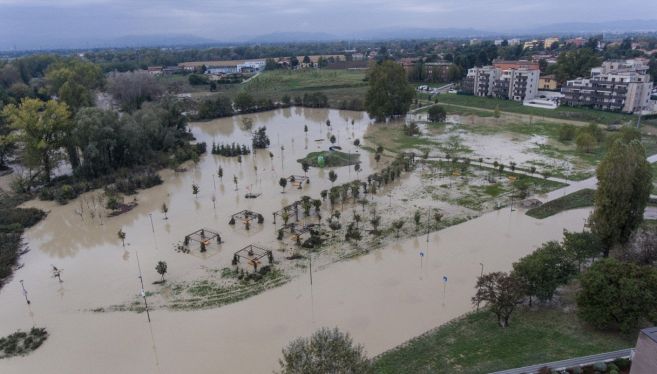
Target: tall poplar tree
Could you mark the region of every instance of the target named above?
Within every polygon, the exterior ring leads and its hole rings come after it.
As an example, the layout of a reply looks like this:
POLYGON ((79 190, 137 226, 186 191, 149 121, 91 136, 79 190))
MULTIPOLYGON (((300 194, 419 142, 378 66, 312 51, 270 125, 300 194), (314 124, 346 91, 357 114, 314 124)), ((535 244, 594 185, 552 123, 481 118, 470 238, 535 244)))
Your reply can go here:
POLYGON ((637 139, 626 143, 619 139, 614 142, 597 169, 598 185, 595 196, 594 210, 590 218, 592 232, 600 238, 604 246, 603 251, 604 256, 608 257, 609 251, 614 245, 625 243, 642 221, 644 212, 652 187, 652 173, 650 165, 646 159, 645 149, 637 139))

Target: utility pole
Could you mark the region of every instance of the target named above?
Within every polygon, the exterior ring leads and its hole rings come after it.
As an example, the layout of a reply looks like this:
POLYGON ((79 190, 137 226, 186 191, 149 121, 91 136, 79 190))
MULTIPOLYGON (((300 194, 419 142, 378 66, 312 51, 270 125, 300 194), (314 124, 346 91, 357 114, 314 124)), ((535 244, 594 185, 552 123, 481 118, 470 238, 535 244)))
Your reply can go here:
POLYGON ((135 252, 137 260, 139 272, 139 277, 141 285, 141 294, 144 300, 146 313, 147 313, 148 322, 150 323, 151 321, 148 307, 146 294, 145 292, 142 273, 140 265, 140 261, 139 259, 137 250, 135 250, 135 252))
POLYGON ((152 232, 154 233, 154 227, 152 218, 152 214, 150 213, 148 214, 152 228, 152 232))
POLYGON ((313 280, 312 277, 312 255, 313 254, 309 253, 309 271, 310 283, 312 289, 313 280))

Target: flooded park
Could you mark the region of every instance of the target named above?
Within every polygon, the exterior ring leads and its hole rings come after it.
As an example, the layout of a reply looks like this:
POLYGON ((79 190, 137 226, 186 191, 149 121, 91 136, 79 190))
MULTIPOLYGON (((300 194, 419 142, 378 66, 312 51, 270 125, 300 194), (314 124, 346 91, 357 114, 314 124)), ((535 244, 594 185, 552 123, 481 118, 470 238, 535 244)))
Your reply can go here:
MULTIPOLYGON (((28 356, 0 360, 0 372, 105 373, 128 372, 162 373, 203 372, 261 373, 276 369, 282 347, 295 337, 309 335, 322 325, 346 330, 373 356, 473 309, 471 302, 476 277, 483 271, 509 270, 513 261, 531 252, 545 241, 560 239, 564 230, 582 230, 589 209, 570 210, 540 221, 527 216, 521 207, 508 206, 512 188, 509 178, 474 165, 456 172, 434 159, 419 160, 373 192, 368 177, 396 164, 397 157, 390 151, 375 152, 375 139, 370 136, 373 121, 363 112, 291 108, 195 123, 189 126, 196 140, 211 146, 236 144, 251 147, 253 132, 264 125, 271 145, 234 158, 208 152, 198 160, 160 173, 164 183, 124 198, 138 203, 134 209, 111 218, 104 207, 101 191, 87 193, 65 205, 35 200, 23 204, 49 211, 47 218, 24 233, 28 251, 19 260, 23 265, 0 291, 0 336, 34 326, 48 326, 50 337, 45 345, 28 356), (303 168, 299 161, 312 152, 328 152, 336 146, 348 155, 350 165, 303 168), (321 192, 359 179, 364 187, 332 202, 321 192), (298 244, 308 239, 309 228, 321 227, 322 245, 311 250, 298 244), (272 269, 259 282, 245 283, 239 274, 270 265, 272 269), (154 267, 159 260, 169 264, 164 283, 154 267), (353 240, 344 239, 353 223, 364 232, 353 240), (296 203, 305 197, 322 202, 310 209, 296 203), (53 266, 61 270, 62 283, 51 276, 53 266), (369 223, 380 215, 381 233, 369 223), (27 305, 20 285, 24 286, 31 302, 27 305), (405 225, 391 229, 398 220, 406 220, 405 225), (148 299, 149 313, 144 313, 144 299, 148 299), (486 188, 495 183, 495 194, 486 188), (126 233, 123 242, 116 232, 126 233)), ((531 144, 549 141, 539 137, 488 136, 473 131, 461 134, 464 144, 476 152, 471 156, 525 164, 536 157, 526 156, 531 144)), ((529 176, 532 194, 558 193, 566 184, 529 176)), ((437 141, 448 141, 447 133, 430 135, 437 141)))

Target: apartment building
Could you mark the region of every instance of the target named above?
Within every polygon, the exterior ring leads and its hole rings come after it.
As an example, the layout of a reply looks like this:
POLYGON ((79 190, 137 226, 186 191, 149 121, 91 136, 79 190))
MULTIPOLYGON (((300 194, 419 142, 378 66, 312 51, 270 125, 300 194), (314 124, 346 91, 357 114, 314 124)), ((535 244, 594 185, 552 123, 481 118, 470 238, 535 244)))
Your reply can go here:
POLYGON ((551 49, 553 45, 557 44, 560 42, 560 38, 558 37, 549 37, 544 40, 544 48, 547 49, 551 49))
POLYGON ((462 91, 478 96, 488 96, 502 98, 517 101, 529 100, 535 98, 538 92, 538 82, 540 75, 540 71, 537 63, 526 61, 494 61, 493 66, 476 67, 468 70, 468 73, 461 86, 462 91))
POLYGON ((437 62, 430 62, 424 64, 425 76, 426 76, 425 80, 429 82, 447 82, 451 79, 449 74, 451 66, 455 66, 451 62, 443 61, 437 62))
POLYGON ((630 60, 617 60, 604 62, 601 67, 592 68, 590 78, 579 78, 569 81, 560 89, 563 95, 562 104, 573 106, 584 106, 603 110, 630 113, 646 110, 648 106, 653 85, 648 70, 648 65, 646 59, 634 59, 630 60))

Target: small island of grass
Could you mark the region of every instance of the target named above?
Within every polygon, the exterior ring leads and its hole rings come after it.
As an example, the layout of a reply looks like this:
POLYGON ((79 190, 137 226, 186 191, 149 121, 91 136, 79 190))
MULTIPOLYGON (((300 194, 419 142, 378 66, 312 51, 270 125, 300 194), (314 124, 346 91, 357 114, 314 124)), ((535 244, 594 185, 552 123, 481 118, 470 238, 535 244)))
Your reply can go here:
POLYGON ((48 338, 48 334, 45 328, 38 328, 34 327, 28 332, 18 331, 5 337, 0 338, 0 359, 27 354, 35 350, 42 345, 44 341, 48 338))
POLYGON ((591 189, 582 189, 551 201, 535 208, 529 209, 526 214, 534 218, 543 219, 551 216, 566 210, 588 207, 593 205, 595 191, 591 189))
POLYGON ((297 160, 300 163, 306 162, 310 167, 336 167, 352 165, 360 163, 359 158, 361 154, 351 153, 346 153, 338 151, 321 151, 319 152, 311 152, 304 158, 297 160), (324 159, 324 164, 320 166, 319 159, 321 155, 324 159))

